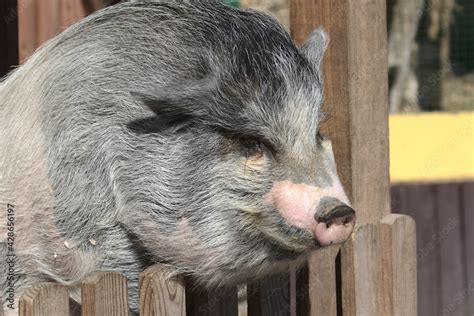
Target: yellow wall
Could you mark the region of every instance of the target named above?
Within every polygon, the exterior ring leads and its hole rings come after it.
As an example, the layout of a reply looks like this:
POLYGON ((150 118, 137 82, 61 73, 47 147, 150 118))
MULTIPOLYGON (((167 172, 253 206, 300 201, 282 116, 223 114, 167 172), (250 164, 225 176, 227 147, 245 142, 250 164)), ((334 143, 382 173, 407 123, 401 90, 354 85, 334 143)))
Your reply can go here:
POLYGON ((403 114, 391 115, 389 119, 390 137, 390 172, 392 182, 429 181, 429 182, 440 181, 474 180, 474 112, 449 113, 441 112, 439 113, 417 114, 403 114))

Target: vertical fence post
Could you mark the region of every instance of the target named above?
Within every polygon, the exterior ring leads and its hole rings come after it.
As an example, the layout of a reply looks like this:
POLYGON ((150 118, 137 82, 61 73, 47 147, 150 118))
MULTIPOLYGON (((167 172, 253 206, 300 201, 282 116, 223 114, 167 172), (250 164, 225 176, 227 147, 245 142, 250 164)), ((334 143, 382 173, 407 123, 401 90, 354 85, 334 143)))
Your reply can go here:
POLYGON ((336 245, 322 249, 311 254, 308 260, 307 265, 297 276, 297 285, 296 292, 297 306, 297 311, 296 315, 337 315, 337 297, 336 256, 339 254, 340 245, 336 245))
POLYGON ((81 286, 81 292, 82 314, 84 316, 129 316, 127 281, 126 277, 117 272, 93 272, 82 281, 81 286))
MULTIPOLYGON (((300 45, 315 27, 323 27, 329 35, 330 43, 325 58, 323 70, 325 101, 324 109, 331 114, 332 119, 322 128, 332 141, 340 178, 357 212, 359 226, 353 237, 341 248, 340 289, 341 296, 337 306, 344 315, 382 315, 384 310, 384 298, 381 266, 383 242, 393 242, 393 239, 381 239, 380 220, 390 212, 389 183, 388 128, 388 91, 386 5, 385 0, 347 0, 343 1, 321 0, 290 0, 290 24, 292 36, 300 45)), ((320 273, 313 275, 309 274, 309 283, 320 282, 331 284, 332 275, 320 273)), ((315 315, 322 313, 313 302, 322 299, 309 292, 310 314, 315 315)), ((317 260, 323 260, 325 265, 330 266, 332 258, 325 256, 317 260)), ((331 309, 330 314, 335 315, 335 310, 331 309)), ((329 296, 324 300, 331 301, 329 296)))
POLYGON ((54 283, 38 283, 28 288, 21 297, 19 301, 19 316, 38 316, 45 315, 56 316, 69 315, 69 296, 68 289, 64 286, 54 283))
POLYGON ((140 292, 140 315, 145 316, 171 315, 182 316, 186 316, 185 286, 183 277, 174 277, 168 278, 170 271, 166 265, 157 264, 148 268, 140 274, 140 284, 139 288, 140 292))
POLYGON ((384 315, 417 315, 417 295, 416 282, 417 278, 416 267, 416 247, 415 224, 414 220, 409 216, 397 214, 389 214, 382 219, 381 224, 381 239, 383 251, 383 263, 382 263, 384 287, 384 315))

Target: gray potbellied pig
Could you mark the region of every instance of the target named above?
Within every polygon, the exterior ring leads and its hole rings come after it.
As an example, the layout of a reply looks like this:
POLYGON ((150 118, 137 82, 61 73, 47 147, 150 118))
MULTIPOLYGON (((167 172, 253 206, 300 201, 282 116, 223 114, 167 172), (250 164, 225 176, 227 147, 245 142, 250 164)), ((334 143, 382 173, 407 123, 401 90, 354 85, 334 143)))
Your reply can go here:
POLYGON ((315 31, 301 48, 296 47, 285 30, 266 14, 235 9, 216 2, 174 3, 151 3, 129 2, 107 8, 78 23, 50 41, 3 81, 0 88, 1 141, 1 238, 14 231, 14 238, 4 239, 3 256, 15 254, 15 261, 1 266, 4 305, 18 298, 25 287, 40 280, 52 280, 75 288, 81 278, 95 270, 115 270, 128 276, 136 309, 137 274, 153 262, 170 263, 179 274, 191 275, 207 286, 234 284, 287 268, 290 259, 303 260, 309 251, 348 239, 356 219, 338 179, 330 142, 320 135, 322 93, 320 65, 327 42, 324 32, 315 31), (16 282, 6 281, 9 274, 14 273, 16 282), (7 219, 7 208, 14 210, 7 219))

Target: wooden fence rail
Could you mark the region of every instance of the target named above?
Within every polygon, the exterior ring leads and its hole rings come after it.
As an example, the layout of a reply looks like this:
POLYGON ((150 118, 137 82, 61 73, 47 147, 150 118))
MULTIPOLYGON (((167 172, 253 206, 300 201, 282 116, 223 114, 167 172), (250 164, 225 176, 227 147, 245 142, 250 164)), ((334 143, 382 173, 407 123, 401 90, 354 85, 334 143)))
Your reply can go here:
MULTIPOLYGON (((320 316, 341 315, 343 297, 338 280, 345 271, 339 272, 340 256, 349 253, 359 253, 358 257, 364 259, 353 262, 356 273, 353 277, 358 286, 358 295, 364 296, 361 300, 373 302, 371 304, 347 307, 356 315, 417 315, 416 276, 416 256, 415 223, 409 216, 394 214, 389 214, 383 218, 379 224, 359 224, 351 239, 342 246, 334 246, 314 252, 309 258, 307 267, 299 275, 307 275, 298 281, 294 272, 285 282, 277 278, 278 282, 271 284, 267 281, 257 281, 247 286, 246 304, 238 304, 237 288, 217 289, 206 291, 198 288, 188 280, 179 276, 168 277, 170 266, 159 264, 150 267, 141 273, 139 284, 139 306, 140 316, 169 315, 231 316, 244 315, 254 316, 263 315, 307 315, 320 316), (368 271, 375 269, 382 270, 383 280, 371 280, 368 271)), ((81 283, 82 316, 116 316, 129 315, 127 278, 117 272, 99 271, 86 276, 81 283)), ((22 296, 19 303, 19 316, 60 316, 69 315, 70 307, 68 287, 54 283, 46 282, 31 286, 22 296)))

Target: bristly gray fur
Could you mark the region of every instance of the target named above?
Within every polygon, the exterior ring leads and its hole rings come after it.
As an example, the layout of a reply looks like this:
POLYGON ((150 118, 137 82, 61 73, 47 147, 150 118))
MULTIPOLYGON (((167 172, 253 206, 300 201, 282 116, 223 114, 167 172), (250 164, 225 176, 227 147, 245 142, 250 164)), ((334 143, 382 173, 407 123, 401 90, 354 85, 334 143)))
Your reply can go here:
MULTIPOLYGON (((133 1, 106 8, 66 30, 43 46, 22 66, 9 75, 0 85, 0 148, 0 203, 16 204, 17 293, 36 281, 51 280, 74 287, 82 277, 94 270, 116 270, 128 276, 133 301, 131 308, 137 310, 137 278, 140 271, 153 262, 166 262, 176 267, 176 273, 192 275, 208 286, 238 283, 286 267, 289 260, 302 256, 315 245, 310 234, 289 227, 278 214, 262 202, 274 181, 289 178, 325 186, 328 172, 335 172, 316 141, 322 96, 319 68, 327 40, 323 33, 314 33, 302 50, 298 49, 281 26, 270 17, 262 13, 231 8, 216 1, 166 2, 133 1), (247 163, 243 140, 256 139, 272 152, 271 158, 256 166, 247 163)), ((0 232, 4 235, 5 214, 2 208, 0 232)), ((6 292, 5 278, 0 275, 2 289, 6 292)))

